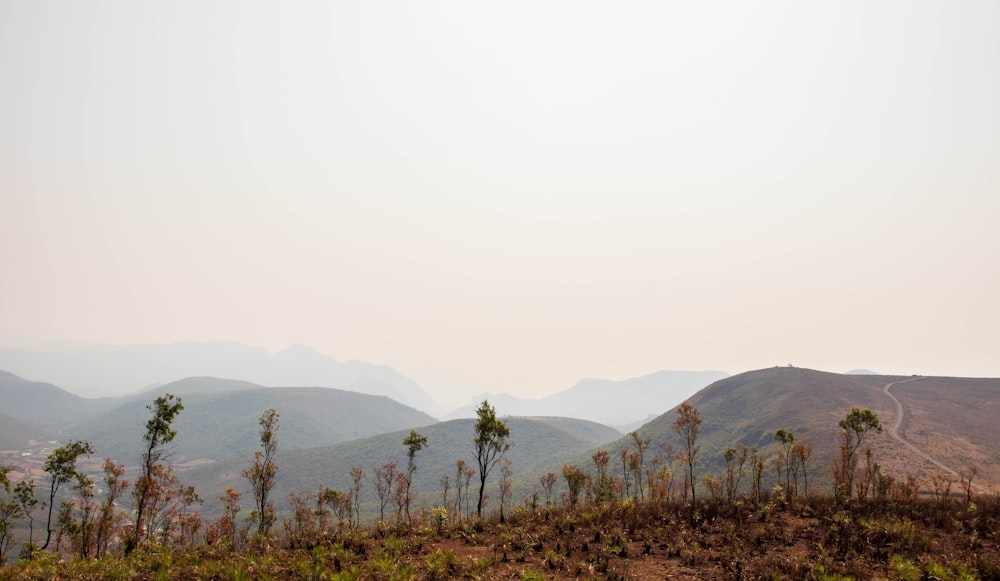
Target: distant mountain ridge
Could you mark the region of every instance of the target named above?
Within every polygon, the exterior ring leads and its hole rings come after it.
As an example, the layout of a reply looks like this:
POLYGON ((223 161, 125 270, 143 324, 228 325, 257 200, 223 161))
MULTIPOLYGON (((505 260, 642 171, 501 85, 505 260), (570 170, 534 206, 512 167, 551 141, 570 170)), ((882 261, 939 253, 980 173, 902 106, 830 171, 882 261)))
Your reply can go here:
POLYGON ((30 381, 9 372, 0 370, 0 399, 3 403, 3 413, 20 421, 50 427, 61 427, 78 420, 82 417, 109 409, 116 405, 114 400, 109 398, 92 399, 80 397, 50 383, 30 381))
POLYGON ((387 397, 435 416, 442 411, 428 394, 414 381, 388 366, 356 361, 340 362, 305 346, 295 345, 276 353, 234 342, 183 342, 164 345, 136 345, 114 346, 99 345, 65 346, 42 350, 0 347, 0 367, 22 376, 46 381, 87 396, 117 396, 133 393, 145 386, 170 383, 184 378, 204 376, 241 380, 264 386, 305 386, 328 387, 387 397))
MULTIPOLYGON (((544 398, 529 399, 503 394, 485 396, 497 410, 498 414, 524 416, 562 416, 583 419, 615 427, 628 428, 670 409, 698 390, 729 375, 720 371, 665 371, 619 381, 600 379, 584 379, 568 389, 544 398)), ((474 416, 478 401, 446 413, 443 419, 469 418, 474 416)))

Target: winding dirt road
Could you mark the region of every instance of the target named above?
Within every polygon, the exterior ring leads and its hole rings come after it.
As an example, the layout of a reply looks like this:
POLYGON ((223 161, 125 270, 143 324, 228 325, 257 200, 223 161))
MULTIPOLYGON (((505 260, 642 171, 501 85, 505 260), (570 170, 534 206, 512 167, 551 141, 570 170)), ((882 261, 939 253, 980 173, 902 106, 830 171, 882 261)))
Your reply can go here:
MULTIPOLYGON (((895 404, 897 413, 893 424, 889 429, 889 435, 907 447, 916 454, 957 479, 960 479, 958 472, 935 459, 912 443, 908 441, 898 434, 899 430, 903 424, 905 411, 901 402, 890 391, 891 387, 901 384, 920 380, 924 377, 916 377, 908 379, 892 382, 884 386, 883 391, 895 404)), ((985 491, 980 485, 973 483, 972 486, 978 490, 985 491)))

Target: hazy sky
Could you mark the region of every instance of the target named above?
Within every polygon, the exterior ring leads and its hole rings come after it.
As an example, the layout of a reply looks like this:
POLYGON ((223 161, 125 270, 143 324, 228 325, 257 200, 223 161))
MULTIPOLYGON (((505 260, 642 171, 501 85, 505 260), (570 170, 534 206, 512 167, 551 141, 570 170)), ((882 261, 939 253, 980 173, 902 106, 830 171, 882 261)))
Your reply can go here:
POLYGON ((809 2, 476 2, 0 1, 0 343, 15 347, 39 342, 164 343, 186 340, 234 340, 275 350, 300 342, 336 358, 391 364, 445 401, 484 391, 544 395, 589 376, 619 379, 665 369, 719 369, 732 373, 784 363, 836 371, 866 366, 879 372, 1000 376, 1000 2, 809 2))

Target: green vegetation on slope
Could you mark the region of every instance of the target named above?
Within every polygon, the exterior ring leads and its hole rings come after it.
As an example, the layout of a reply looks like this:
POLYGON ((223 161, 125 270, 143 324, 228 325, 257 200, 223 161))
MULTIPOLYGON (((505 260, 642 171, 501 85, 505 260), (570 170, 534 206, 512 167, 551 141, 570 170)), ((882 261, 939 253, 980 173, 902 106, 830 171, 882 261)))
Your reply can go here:
MULTIPOLYGON (((427 415, 382 396, 374 396, 328 388, 260 388, 230 392, 208 393, 190 393, 183 396, 185 409, 176 422, 179 435, 171 447, 176 463, 204 457, 215 460, 251 457, 259 441, 257 420, 265 409, 275 408, 281 415, 280 443, 283 449, 308 448, 327 445, 395 430, 431 424, 436 420, 427 415)), ((92 441, 100 454, 128 464, 134 463, 141 453, 141 443, 135 435, 142 433, 150 391, 145 397, 129 399, 119 407, 86 423, 72 427, 69 431, 74 438, 92 441)))
MULTIPOLYGON (((273 497, 279 508, 287 508, 289 492, 315 492, 324 486, 343 491, 349 489, 351 467, 361 467, 366 473, 364 501, 370 503, 375 501, 373 468, 395 461, 402 469, 406 463, 406 449, 402 443, 410 431, 404 430, 317 448, 296 450, 284 443, 288 428, 282 411, 282 425, 278 433, 279 453, 277 457, 278 473, 273 497)), ((512 446, 506 455, 511 460, 516 479, 514 502, 534 491, 534 483, 539 475, 564 459, 609 442, 621 435, 616 430, 590 422, 561 418, 516 418, 503 418, 510 429, 512 446)), ((441 476, 450 475, 453 487, 457 459, 465 459, 471 466, 475 465, 473 420, 452 420, 417 428, 418 432, 428 437, 428 444, 419 454, 412 488, 416 496, 413 506, 440 504, 441 476)), ((244 457, 218 465, 202 467, 185 474, 185 480, 196 484, 206 500, 206 509, 212 509, 214 500, 228 485, 241 492, 247 487, 239 474, 253 455, 251 451, 244 457)), ((497 499, 494 474, 490 480, 490 496, 497 499)))

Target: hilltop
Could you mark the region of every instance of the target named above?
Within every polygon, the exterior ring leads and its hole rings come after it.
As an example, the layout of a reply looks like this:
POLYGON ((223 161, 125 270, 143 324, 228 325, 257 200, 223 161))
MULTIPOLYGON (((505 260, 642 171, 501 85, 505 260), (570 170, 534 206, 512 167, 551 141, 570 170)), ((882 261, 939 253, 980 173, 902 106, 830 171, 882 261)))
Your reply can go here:
MULTIPOLYGON (((895 384, 890 391, 903 405, 903 428, 899 435, 957 473, 976 466, 982 486, 1000 486, 1000 468, 995 460, 995 450, 1000 448, 1000 430, 995 421, 1000 404, 1000 379, 976 379, 840 374, 790 367, 777 367, 742 373, 713 383, 688 399, 701 415, 699 474, 720 473, 724 449, 741 444, 758 448, 769 458, 778 447, 772 436, 778 429, 792 430, 798 441, 815 446, 809 462, 811 473, 818 477, 814 482, 829 478, 829 463, 839 454, 839 421, 854 407, 869 408, 878 415, 886 431, 873 440, 873 448, 884 473, 900 478, 912 473, 927 487, 939 468, 902 441, 893 438, 888 429, 900 418, 894 400, 885 392, 886 385, 895 384)), ((675 407, 639 429, 640 434, 651 439, 653 454, 662 454, 662 446, 670 443, 679 452, 680 443, 671 427, 677 416, 675 407)), ((607 448, 615 451, 632 442, 625 437, 607 448)), ((773 478, 774 470, 769 467, 766 477, 773 478)), ((576 461, 586 463, 587 458, 579 457, 576 461)), ((952 481, 958 482, 957 475, 951 474, 952 481)))
POLYGON ((99 416, 73 426, 68 430, 74 438, 92 441, 100 455, 131 463, 136 462, 141 453, 141 436, 149 413, 146 407, 157 396, 177 389, 185 407, 174 424, 179 434, 170 447, 178 462, 200 459, 218 461, 230 458, 251 456, 259 444, 259 417, 266 409, 273 408, 279 412, 282 429, 282 447, 289 449, 323 446, 401 429, 432 424, 437 420, 422 412, 385 397, 323 387, 294 387, 266 388, 247 383, 213 378, 191 378, 160 387, 126 399, 118 406, 99 416))
POLYGON ((83 398, 68 392, 52 384, 28 380, 9 372, 0 371, 0 398, 4 403, 4 413, 21 421, 51 427, 61 427, 109 409, 115 405, 115 401, 109 398, 93 399, 83 398))

